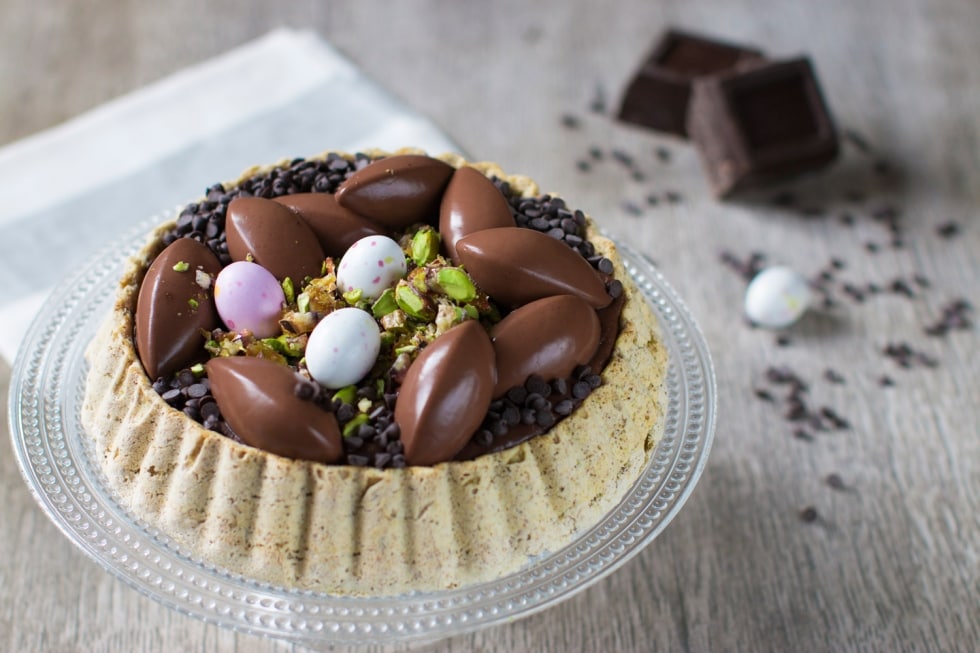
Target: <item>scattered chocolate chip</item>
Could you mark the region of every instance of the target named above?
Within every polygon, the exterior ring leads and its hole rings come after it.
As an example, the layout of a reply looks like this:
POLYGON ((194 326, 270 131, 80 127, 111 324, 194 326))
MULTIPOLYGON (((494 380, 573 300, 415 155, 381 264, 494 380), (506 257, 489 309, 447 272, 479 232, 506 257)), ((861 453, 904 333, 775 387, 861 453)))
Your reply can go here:
POLYGON ((958 236, 961 232, 959 224, 953 221, 949 221, 937 226, 936 230, 939 235, 944 238, 952 238, 958 236))
POLYGON ((833 489, 838 490, 843 490, 847 489, 845 484, 842 478, 838 473, 832 473, 828 474, 825 480, 826 484, 833 489))
POLYGON ((643 213, 642 209, 639 205, 634 202, 629 200, 624 200, 621 205, 624 211, 629 214, 633 216, 639 216, 643 213))
POLYGON ((577 129, 582 125, 578 117, 572 114, 567 113, 562 115, 561 120, 561 124, 565 127, 571 129, 577 129))
POLYGON ((664 146, 657 146, 654 151, 657 158, 661 163, 670 163, 672 156, 671 150, 664 146))
POLYGON ((894 381, 891 377, 886 375, 881 375, 878 380, 879 386, 884 387, 891 387, 895 385, 894 381))
POLYGON ((831 368, 827 368, 824 373, 824 378, 828 381, 832 383, 839 384, 845 384, 845 378, 838 372, 831 368))
POLYGON ((819 516, 816 508, 812 506, 808 506, 800 511, 799 515, 799 519, 805 523, 812 523, 816 521, 819 516))
POLYGON ((942 315, 937 321, 926 327, 925 331, 928 335, 935 336, 944 336, 951 331, 958 330, 967 330, 973 327, 973 323, 971 315, 973 308, 969 302, 963 299, 958 299, 951 302, 942 308, 942 315))
POLYGON ((806 441, 812 441, 814 440, 813 436, 809 432, 802 428, 795 428, 793 432, 794 437, 806 441))

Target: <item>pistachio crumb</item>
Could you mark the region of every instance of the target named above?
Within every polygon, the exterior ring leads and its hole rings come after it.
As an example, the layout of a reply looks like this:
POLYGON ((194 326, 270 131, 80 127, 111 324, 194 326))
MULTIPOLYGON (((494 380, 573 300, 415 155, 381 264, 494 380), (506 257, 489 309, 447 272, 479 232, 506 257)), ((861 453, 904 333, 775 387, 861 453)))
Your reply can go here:
POLYGON ((184 261, 179 261, 175 264, 174 264, 172 269, 177 272, 186 272, 190 267, 188 262, 184 261))

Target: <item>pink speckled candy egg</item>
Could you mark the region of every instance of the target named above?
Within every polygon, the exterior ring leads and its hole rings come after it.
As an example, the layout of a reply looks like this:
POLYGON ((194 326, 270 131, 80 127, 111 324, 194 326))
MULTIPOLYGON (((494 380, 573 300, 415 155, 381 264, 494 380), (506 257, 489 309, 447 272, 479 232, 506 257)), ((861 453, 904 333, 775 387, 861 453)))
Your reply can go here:
POLYGON ((357 308, 341 308, 330 313, 319 322, 309 337, 305 354, 307 368, 314 379, 326 388, 336 389, 358 382, 372 369, 380 350, 380 330, 372 314, 357 308))
POLYGON ((355 242, 342 257, 337 272, 338 287, 345 293, 355 290, 360 290, 363 298, 370 300, 377 299, 384 290, 395 285, 407 272, 406 257, 397 242, 385 236, 376 235, 363 238, 355 242))
POLYGON ((283 289, 272 273, 256 263, 245 261, 233 262, 221 270, 217 276, 214 287, 214 300, 219 315, 229 330, 240 332, 248 329, 258 338, 272 337, 281 333, 279 321, 285 299, 283 289))

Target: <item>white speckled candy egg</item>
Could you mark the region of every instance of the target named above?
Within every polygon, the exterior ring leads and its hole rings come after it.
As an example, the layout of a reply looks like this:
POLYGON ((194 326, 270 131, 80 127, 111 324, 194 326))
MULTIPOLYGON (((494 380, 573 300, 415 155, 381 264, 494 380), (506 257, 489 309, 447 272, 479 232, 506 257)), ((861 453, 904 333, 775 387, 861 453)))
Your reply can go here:
POLYGON ((754 323, 767 328, 784 328, 796 322, 809 307, 811 300, 811 291, 807 280, 800 274, 791 268, 783 266, 773 266, 763 270, 754 277, 747 288, 744 307, 747 317, 754 323))
POLYGON ((385 236, 375 235, 363 238, 355 242, 342 257, 337 270, 338 287, 345 293, 354 290, 360 290, 364 298, 371 300, 377 299, 385 289, 395 285, 407 272, 406 257, 397 242, 385 236))
POLYGON ((330 313, 318 323, 309 337, 305 354, 307 367, 312 377, 324 387, 335 389, 355 383, 363 378, 373 367, 380 349, 380 330, 372 314, 357 308, 341 308, 330 313))
POLYGON ((285 298, 282 288, 272 273, 256 263, 245 261, 233 262, 221 270, 216 278, 214 286, 214 298, 217 311, 222 320, 229 330, 240 332, 247 329, 259 338, 272 337, 281 333, 279 321, 285 298))

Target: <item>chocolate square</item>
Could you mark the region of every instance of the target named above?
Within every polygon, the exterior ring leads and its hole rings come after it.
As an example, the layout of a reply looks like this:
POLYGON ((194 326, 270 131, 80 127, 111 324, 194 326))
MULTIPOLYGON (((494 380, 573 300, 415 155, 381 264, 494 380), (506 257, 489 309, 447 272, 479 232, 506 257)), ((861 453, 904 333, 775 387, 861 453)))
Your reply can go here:
POLYGON ((688 117, 688 130, 698 150, 712 190, 716 196, 724 196, 743 188, 822 167, 834 159, 838 151, 837 134, 817 81, 813 67, 807 57, 778 62, 760 62, 749 68, 698 79, 694 82, 688 117))
POLYGON ((732 70, 744 62, 759 60, 763 56, 759 50, 727 43, 706 37, 675 30, 665 32, 630 83, 623 97, 618 117, 621 121, 687 137, 686 117, 692 82, 696 77, 732 70))

